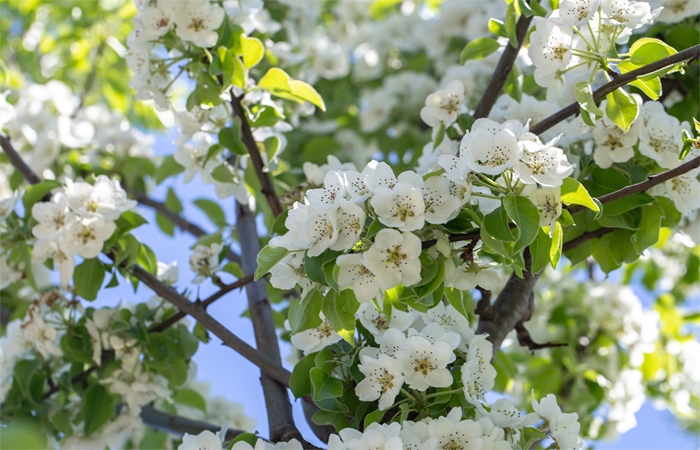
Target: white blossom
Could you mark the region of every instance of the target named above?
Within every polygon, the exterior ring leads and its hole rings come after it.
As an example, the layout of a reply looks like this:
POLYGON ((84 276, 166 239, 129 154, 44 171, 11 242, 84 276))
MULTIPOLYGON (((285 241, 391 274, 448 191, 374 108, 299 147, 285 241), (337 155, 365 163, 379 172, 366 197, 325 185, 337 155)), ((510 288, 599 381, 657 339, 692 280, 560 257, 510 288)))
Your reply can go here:
POLYGON ((393 406, 394 400, 402 388, 404 380, 399 367, 395 359, 382 354, 377 359, 366 356, 362 357, 361 364, 357 367, 366 377, 356 386, 355 391, 360 401, 372 401, 379 400, 379 410, 385 410, 393 406))
POLYGON ((381 288, 386 291, 400 284, 407 286, 414 285, 420 281, 421 264, 419 258, 421 251, 421 240, 412 233, 403 233, 390 229, 384 229, 379 231, 375 237, 375 243, 363 255, 367 268, 375 274, 381 288))
POLYGON ((322 323, 315 328, 292 334, 291 338, 291 342, 294 347, 302 351, 306 355, 319 351, 328 346, 342 339, 340 335, 334 331, 324 314, 320 312, 320 316, 322 323))
POLYGON ((424 391, 431 387, 449 387, 453 381, 452 375, 446 366, 454 354, 450 344, 442 341, 432 343, 423 336, 412 336, 407 338, 402 348, 396 354, 396 358, 403 372, 406 383, 413 389, 424 391))
POLYGON ((219 267, 219 255, 224 247, 218 243, 213 243, 209 246, 199 245, 195 247, 190 259, 190 269, 197 275, 193 281, 196 284, 200 283, 217 272, 219 267))
POLYGON ((209 1, 203 0, 196 0, 181 3, 175 8, 174 15, 177 36, 186 41, 191 41, 197 46, 206 48, 214 46, 218 38, 218 34, 215 30, 220 26, 225 16, 224 11, 221 7, 212 5, 209 1))
POLYGON ((338 284, 341 289, 345 289, 352 288, 359 302, 362 303, 368 302, 378 297, 381 292, 379 284, 374 274, 365 266, 365 262, 362 256, 358 254, 340 255, 336 261, 339 269, 338 276, 338 284))
POLYGON ((447 127, 456 121, 462 104, 465 98, 465 86, 460 80, 453 80, 443 89, 429 95, 426 100, 425 106, 421 111, 421 117, 425 123, 434 128, 439 127, 442 122, 447 127))

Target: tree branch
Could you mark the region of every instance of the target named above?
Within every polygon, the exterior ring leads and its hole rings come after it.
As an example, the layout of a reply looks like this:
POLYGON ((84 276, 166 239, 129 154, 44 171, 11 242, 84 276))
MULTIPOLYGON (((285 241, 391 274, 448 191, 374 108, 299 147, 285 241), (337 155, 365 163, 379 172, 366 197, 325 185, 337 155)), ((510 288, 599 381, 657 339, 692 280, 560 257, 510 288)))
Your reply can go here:
POLYGON ((534 286, 540 274, 533 274, 529 271, 531 266, 531 257, 527 251, 524 258, 526 268, 523 272, 523 278, 520 278, 513 272, 505 286, 492 305, 482 305, 482 310, 489 311, 487 315, 480 315, 477 334, 489 334, 488 339, 493 345, 494 350, 493 355, 494 359, 500 348, 502 343, 508 333, 520 323, 529 320, 534 310, 534 286))
MULTIPOLYGON (((223 344, 233 349, 258 367, 264 372, 284 386, 288 386, 291 373, 285 369, 278 363, 249 345, 239 338, 210 315, 202 308, 177 292, 174 288, 162 282, 155 276, 137 264, 130 268, 132 275, 149 287, 157 294, 171 303, 185 313, 190 315, 204 327, 222 340, 223 344)), ((24 162, 21 157, 12 146, 9 141, 0 135, 0 143, 8 158, 29 183, 35 184, 42 181, 24 162)), ((113 255, 107 252, 102 252, 113 260, 113 255)))
MULTIPOLYGON (((195 420, 167 413, 156 409, 152 406, 143 406, 140 417, 144 424, 149 427, 156 430, 166 432, 173 435, 182 436, 186 433, 196 435, 206 430, 214 432, 220 431, 221 427, 202 421, 195 420)), ((245 433, 245 431, 233 429, 228 429, 224 440, 229 441, 241 434, 245 433)))
POLYGON ((590 240, 596 239, 614 231, 615 231, 615 228, 609 228, 603 227, 596 230, 589 232, 587 232, 574 239, 563 244, 562 252, 565 252, 576 247, 581 244, 590 240))
MULTIPOLYGON (((265 279, 261 279, 246 286, 250 317, 254 328, 257 348, 274 362, 281 365, 281 356, 273 313, 269 300, 265 279)), ((292 408, 286 387, 273 379, 265 373, 261 373, 261 379, 269 425, 269 434, 272 441, 288 441, 293 438, 301 439, 301 435, 294 424, 292 408)), ((254 273, 257 267, 257 256, 261 248, 255 220, 255 214, 248 207, 236 202, 236 225, 241 248, 242 268, 245 272, 254 273)))
MULTIPOLYGON (((594 91, 593 96, 594 100, 598 100, 622 86, 634 81, 641 76, 647 75, 669 66, 677 64, 687 60, 689 64, 700 57, 700 45, 696 45, 687 49, 624 74, 620 74, 612 80, 594 91)), ((556 125, 569 117, 579 113, 580 109, 579 103, 576 102, 569 105, 531 127, 529 131, 535 134, 540 134, 556 125)))
POLYGON ((22 175, 30 184, 39 184, 42 180, 26 163, 13 147, 8 138, 0 134, 0 145, 4 151, 10 162, 22 175))
MULTIPOLYGON (((700 167, 700 156, 695 158, 684 163, 673 169, 650 176, 645 181, 625 187, 621 189, 597 198, 603 204, 607 203, 636 194, 645 192, 653 187, 671 179, 689 172, 700 167)), ((568 209, 572 215, 585 209, 583 206, 578 205, 568 209)))
MULTIPOLYGON (((132 193, 132 197, 142 205, 147 206, 153 209, 170 220, 184 232, 186 232, 197 238, 209 234, 203 229, 197 225, 189 221, 180 215, 168 209, 164 202, 160 202, 140 193, 132 193)), ((232 250, 229 250, 226 255, 227 259, 240 265, 241 261, 240 256, 232 250)))
POLYGON ((502 54, 498 64, 490 81, 475 111, 474 116, 475 119, 483 118, 488 116, 500 93, 512 69, 513 65, 521 47, 530 25, 532 18, 521 15, 516 26, 516 32, 518 47, 513 47, 509 42, 502 54))
POLYGON ((246 113, 241 102, 242 98, 236 96, 232 94, 231 104, 235 115, 241 118, 241 130, 242 134, 241 139, 248 152, 262 186, 262 192, 265 196, 270 206, 275 217, 279 216, 283 212, 283 208, 275 190, 269 173, 264 170, 264 164, 256 142, 252 134, 246 113))
POLYGON ((285 386, 289 386, 290 373, 277 362, 240 339, 210 315, 202 308, 180 294, 171 287, 161 282, 153 275, 138 265, 134 265, 132 271, 134 276, 148 286, 157 294, 170 302, 183 312, 191 316, 205 328, 222 340, 223 344, 233 349, 258 367, 272 378, 285 386))

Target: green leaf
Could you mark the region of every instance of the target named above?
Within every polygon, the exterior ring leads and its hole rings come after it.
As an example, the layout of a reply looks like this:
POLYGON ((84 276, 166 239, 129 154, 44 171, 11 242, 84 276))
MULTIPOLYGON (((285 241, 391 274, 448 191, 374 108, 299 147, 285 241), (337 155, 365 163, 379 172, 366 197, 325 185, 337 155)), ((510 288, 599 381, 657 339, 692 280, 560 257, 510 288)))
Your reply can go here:
POLYGON ((480 60, 490 55, 500 48, 500 45, 495 39, 483 37, 475 40, 466 45, 461 54, 460 59, 460 64, 464 64, 467 60, 480 60))
POLYGON ((177 394, 173 398, 174 401, 180 404, 192 407, 200 410, 206 413, 206 402, 204 398, 197 392, 191 389, 185 388, 179 390, 177 394))
POLYGON ((254 277, 256 281, 266 274, 273 267, 288 255, 290 251, 285 248, 266 245, 257 256, 257 262, 258 266, 254 277))
POLYGON ((95 383, 86 390, 84 397, 84 405, 83 409, 84 425, 84 432, 85 436, 89 436, 107 422, 114 415, 114 400, 105 387, 99 383, 95 383))
POLYGON ((641 210, 641 217, 639 229, 633 236, 636 250, 640 253, 646 249, 654 245, 658 242, 659 238, 661 219, 663 212, 660 208, 653 206, 644 206, 641 210))
POLYGON ((506 31, 505 29, 505 25, 503 21, 491 18, 488 25, 489 30, 494 34, 501 37, 507 37, 506 31))
POLYGON ((323 296, 317 290, 313 289, 303 299, 295 298, 290 300, 288 318, 291 330, 294 333, 318 327, 322 322, 320 317, 320 313, 323 303, 323 296))
POLYGON ((359 308, 359 304, 352 290, 344 290, 338 293, 336 291, 330 290, 324 299, 322 310, 334 331, 340 335, 345 341, 354 347, 355 327, 355 314, 359 308))
POLYGON ((549 235, 541 227, 536 238, 530 247, 530 251, 532 256, 532 265, 531 269, 532 273, 538 273, 546 267, 551 262, 550 250, 552 246, 553 239, 549 235))
POLYGON ((558 265, 561 256, 563 244, 563 230, 561 225, 558 221, 555 224, 555 229, 552 235, 552 243, 550 249, 550 256, 552 268, 555 269, 558 265))
POLYGON ((290 388, 296 399, 312 394, 312 388, 310 376, 310 372, 312 368, 316 367, 315 359, 318 353, 312 353, 304 357, 295 365, 290 378, 290 388))
POLYGON ((276 108, 269 106, 264 106, 257 111, 257 112, 251 123, 251 127, 255 128, 264 127, 269 127, 275 125, 279 120, 285 117, 279 113, 276 108))
POLYGON ((516 239, 512 229, 509 226, 510 221, 508 220, 508 216, 504 206, 502 206, 483 217, 482 230, 487 229, 490 236, 501 241, 515 241, 516 239))
POLYGON ((213 169, 211 173, 212 178, 222 183, 236 183, 238 178, 236 174, 228 163, 224 162, 213 169))
POLYGON ((160 449, 164 448, 167 440, 169 436, 166 432, 154 430, 155 429, 147 428, 146 427, 138 447, 139 450, 145 450, 160 449))
POLYGON ((318 92, 309 84, 299 80, 291 80, 289 83, 291 87, 291 91, 293 95, 314 105, 321 109, 322 111, 326 111, 326 107, 324 102, 322 98, 318 92))
POLYGON ((233 275, 237 278, 239 278, 239 279, 244 277, 244 275, 240 267, 237 263, 233 262, 228 262, 221 270, 225 272, 233 275))
POLYGON ((25 217, 27 217, 29 212, 31 212, 32 208, 35 203, 40 201, 53 189, 61 186, 60 182, 53 180, 42 180, 40 183, 28 186, 22 198, 22 202, 25 210, 25 217))
POLYGON ((591 85, 587 82, 581 82, 575 85, 575 95, 578 102, 581 108, 589 113, 594 115, 597 120, 603 116, 603 111, 598 108, 593 97, 592 92, 591 85))
POLYGON ((537 16, 541 17, 545 17, 548 13, 548 11, 543 7, 540 4, 537 0, 531 0, 530 2, 530 6, 532 9, 533 13, 537 16))
MULTIPOLYGON (((234 438, 230 443, 227 450, 231 450, 236 443, 240 442, 244 442, 248 444, 251 448, 255 447, 258 441, 258 437, 253 433, 242 433, 234 438)), ((248 448, 244 446, 243 448, 248 448)))
POLYGON ((634 43, 630 49, 629 53, 632 63, 641 66, 649 64, 677 53, 675 49, 669 45, 658 39, 652 38, 641 38, 634 43))
POLYGON ((324 269, 324 265, 329 262, 334 260, 343 253, 339 251, 328 250, 315 257, 310 257, 305 254, 304 266, 306 274, 311 280, 323 285, 327 285, 324 269))
POLYGON ((314 400, 321 400, 340 397, 342 394, 342 383, 339 379, 332 377, 318 367, 313 367, 310 372, 311 380, 313 388, 313 396, 314 400))
POLYGON ((521 70, 518 65, 514 63, 505 83, 504 87, 504 91, 512 98, 517 102, 521 102, 522 98, 523 90, 523 75, 521 70))
POLYGON ((280 90, 288 92, 291 92, 290 77, 286 72, 281 69, 273 67, 269 69, 265 75, 259 80, 258 85, 259 88, 264 88, 270 90, 280 90))
POLYGON ((523 427, 521 430, 519 445, 522 450, 529 450, 533 444, 546 438, 547 436, 544 432, 532 427, 523 427))
POLYGON ((571 204, 583 206, 595 212, 599 212, 600 211, 598 206, 583 185, 574 178, 565 178, 561 187, 561 200, 564 205, 571 205, 571 204))
POLYGON ((232 127, 224 128, 220 131, 218 136, 220 144, 235 154, 243 156, 249 154, 241 138, 241 117, 235 116, 232 122, 232 127))
POLYGON ((76 267, 73 276, 73 283, 76 294, 85 299, 90 301, 95 300, 104 280, 105 275, 105 271, 101 262, 96 258, 88 259, 76 267))
MULTIPOLYGON (((653 100, 657 100, 662 92, 662 88, 659 76, 651 78, 641 77, 631 82, 630 85, 637 87, 653 100)), ((641 67, 628 61, 619 63, 618 70, 623 74, 641 67)))
POLYGON ((516 31, 516 25, 517 17, 514 2, 510 2, 507 8, 506 19, 505 24, 507 37, 509 38, 510 45, 517 49, 518 46, 518 41, 516 31))
POLYGON ((232 78, 232 84, 237 87, 242 89, 246 86, 248 77, 248 71, 241 60, 238 58, 233 58, 234 66, 234 70, 232 78))
POLYGON ((532 243, 536 237, 540 228, 539 223, 539 212, 537 208, 528 198, 521 196, 516 196, 511 193, 506 196, 503 201, 503 205, 510 218, 518 225, 519 234, 518 238, 513 249, 513 254, 519 251, 532 243))
POLYGON ((262 60, 264 53, 264 47, 262 43, 259 39, 253 37, 253 38, 242 35, 240 43, 241 45, 244 66, 249 69, 257 65, 262 60))
POLYGON ((336 431, 339 431, 350 426, 350 423, 344 413, 333 412, 322 410, 315 413, 312 417, 312 421, 318 425, 332 425, 336 431))
POLYGON ((632 96, 628 93, 620 88, 619 88, 606 96, 607 101, 606 110, 606 115, 621 129, 625 132, 628 132, 632 124, 637 117, 639 112, 639 106, 632 96))
POLYGON ((204 343, 208 343, 209 342, 209 338, 208 331, 201 324, 197 323, 194 328, 193 331, 193 335, 197 337, 200 341, 204 343))
POLYGON ((387 411, 388 410, 376 410, 371 413, 365 416, 364 422, 364 426, 365 428, 369 426, 369 425, 373 423, 377 423, 381 421, 387 411))
POLYGON ((155 173, 154 178, 155 183, 158 184, 162 183, 165 179, 183 172, 185 168, 174 160, 173 156, 167 156, 162 160, 155 173))
POLYGON ((203 198, 194 200, 193 202, 216 226, 220 228, 224 227, 228 225, 225 214, 223 210, 219 204, 213 201, 203 198))
POLYGON ((175 224, 168 218, 161 213, 156 211, 156 223, 162 232, 169 236, 174 236, 175 232, 175 224))
POLYGON ((608 273, 620 267, 620 263, 618 263, 612 250, 608 244, 602 239, 593 239, 591 246, 591 253, 603 272, 608 273))

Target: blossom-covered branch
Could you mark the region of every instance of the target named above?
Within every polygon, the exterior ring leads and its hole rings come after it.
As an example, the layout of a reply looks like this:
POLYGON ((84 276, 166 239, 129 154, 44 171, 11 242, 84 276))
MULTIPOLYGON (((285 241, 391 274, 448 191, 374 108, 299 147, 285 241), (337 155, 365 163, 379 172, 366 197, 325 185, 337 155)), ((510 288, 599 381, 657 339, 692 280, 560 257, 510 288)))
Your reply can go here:
MULTIPOLYGON (((680 63, 684 61, 692 62, 700 57, 700 45, 699 44, 631 71, 616 76, 608 83, 593 91, 593 99, 598 100, 622 86, 626 85, 645 75, 647 75, 672 65, 680 63)), ((576 114, 580 111, 580 104, 576 102, 569 105, 546 118, 531 127, 530 131, 535 134, 541 134, 568 118, 576 114)))
MULTIPOLYGON (((656 186, 692 171, 700 167, 700 155, 672 169, 654 175, 650 175, 645 181, 627 186, 621 189, 597 198, 600 203, 604 204, 636 194, 643 193, 656 186)), ((573 214, 586 209, 580 206, 569 207, 569 212, 573 214)))
MULTIPOLYGON (((288 386, 289 382, 290 372, 239 338, 210 315, 202 308, 180 294, 170 286, 160 281, 152 274, 137 264, 131 268, 132 275, 151 288, 154 292, 174 305, 182 311, 193 317, 204 327, 222 340, 224 344, 236 351, 283 385, 288 386)), ((37 184, 42 181, 23 160, 6 138, 0 136, 3 149, 13 165, 25 178, 30 184, 37 184)), ((115 255, 106 255, 113 259, 115 255)))

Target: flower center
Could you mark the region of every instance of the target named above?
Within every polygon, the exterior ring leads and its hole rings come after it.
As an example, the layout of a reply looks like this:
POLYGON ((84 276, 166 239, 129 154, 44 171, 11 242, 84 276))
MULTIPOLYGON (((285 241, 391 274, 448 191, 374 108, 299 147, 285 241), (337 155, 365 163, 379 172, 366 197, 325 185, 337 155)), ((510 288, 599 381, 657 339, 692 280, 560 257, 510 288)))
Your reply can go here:
POLYGON ((407 258, 406 254, 401 252, 401 244, 394 247, 386 250, 387 255, 386 260, 386 264, 392 264, 397 267, 400 266, 402 261, 407 258))
POLYGON ((450 114, 458 111, 460 105, 460 101, 458 95, 451 94, 442 100, 440 104, 440 108, 445 110, 450 114))
POLYGON ((192 29, 196 32, 197 32, 201 31, 204 27, 204 20, 201 18, 193 18, 188 28, 192 29))
POLYGON ((609 147, 614 151, 615 149, 623 147, 623 145, 619 138, 609 135, 608 140, 603 144, 609 147))
POLYGON ((414 372, 423 372, 423 375, 427 375, 431 371, 438 368, 432 364, 428 357, 420 358, 414 360, 414 372))
POLYGON ((330 337, 333 331, 333 330, 328 320, 324 320, 324 321, 317 329, 321 336, 326 338, 330 337))
POLYGON ((462 450, 465 448, 462 446, 453 439, 452 439, 441 447, 445 450, 462 450))
POLYGON ((381 314, 376 318, 371 321, 373 322, 378 331, 379 330, 387 330, 389 327, 389 323, 386 317, 382 314, 381 314))
POLYGON ((381 388, 381 393, 383 394, 394 386, 393 382, 394 376, 389 373, 386 369, 382 369, 382 374, 377 377, 377 382, 381 388))

